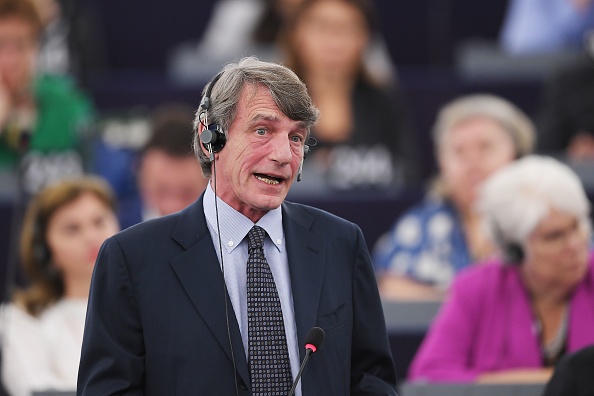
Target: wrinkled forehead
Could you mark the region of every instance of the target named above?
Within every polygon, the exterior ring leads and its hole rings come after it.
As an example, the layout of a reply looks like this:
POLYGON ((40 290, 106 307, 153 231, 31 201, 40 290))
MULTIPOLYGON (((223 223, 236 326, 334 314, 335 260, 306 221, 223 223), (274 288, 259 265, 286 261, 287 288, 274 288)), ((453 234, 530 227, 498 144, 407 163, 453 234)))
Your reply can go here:
POLYGON ((303 128, 309 132, 309 127, 305 121, 301 119, 297 119, 293 117, 285 111, 283 111, 282 104, 278 101, 282 101, 282 97, 275 100, 275 97, 267 86, 263 84, 249 83, 245 83, 240 92, 238 103, 235 114, 235 119, 242 111, 250 114, 249 120, 264 119, 271 121, 277 121, 283 118, 287 118, 295 123, 296 127, 303 128))

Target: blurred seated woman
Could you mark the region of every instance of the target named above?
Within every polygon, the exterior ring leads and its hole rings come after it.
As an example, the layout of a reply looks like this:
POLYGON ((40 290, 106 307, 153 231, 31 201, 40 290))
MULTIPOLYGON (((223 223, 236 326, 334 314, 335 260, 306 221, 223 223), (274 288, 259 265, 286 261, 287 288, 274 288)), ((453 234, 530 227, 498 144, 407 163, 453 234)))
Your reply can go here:
POLYGON ((50 390, 75 390, 90 282, 97 254, 104 240, 119 230, 115 209, 115 199, 105 180, 88 177, 60 181, 45 188, 33 198, 28 207, 23 226, 20 249, 22 265, 29 282, 26 289, 15 291, 12 302, 3 307, 2 374, 3 385, 12 396, 29 396, 33 391, 50 390))
POLYGON ((578 177, 569 167, 551 158, 540 156, 529 156, 514 163, 494 174, 484 185, 477 202, 477 208, 484 218, 486 229, 503 257, 467 269, 454 280, 448 298, 430 329, 410 367, 409 380, 495 383, 510 382, 545 382, 549 380, 555 363, 564 355, 594 343, 594 258, 589 246, 591 234, 590 204, 578 177))
POLYGON ((440 300, 455 274, 463 268, 492 254, 493 249, 480 226, 480 218, 472 209, 479 187, 490 174, 533 150, 535 136, 534 128, 528 117, 515 106, 502 98, 485 94, 474 94, 457 99, 445 105, 440 111, 433 129, 433 137, 439 168, 439 175, 425 200, 404 213, 374 247, 373 256, 382 297, 391 299, 440 300))
POLYGON ((318 141, 305 162, 304 178, 306 182, 292 187, 299 190, 305 184, 313 186, 313 182, 320 181, 315 190, 325 187, 340 190, 358 188, 384 188, 393 184, 413 179, 414 166, 410 163, 414 157, 410 142, 409 123, 404 104, 394 85, 371 73, 365 62, 365 54, 374 33, 374 10, 369 0, 303 0, 290 19, 283 33, 286 58, 285 64, 297 73, 306 84, 314 102, 321 112, 319 120, 312 130, 312 136, 318 141))

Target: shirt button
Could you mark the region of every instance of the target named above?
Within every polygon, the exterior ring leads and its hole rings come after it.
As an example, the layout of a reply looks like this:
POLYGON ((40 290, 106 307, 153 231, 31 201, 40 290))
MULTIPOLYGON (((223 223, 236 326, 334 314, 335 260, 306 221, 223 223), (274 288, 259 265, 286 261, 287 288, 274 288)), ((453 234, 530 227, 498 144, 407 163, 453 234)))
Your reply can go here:
POLYGON ((228 244, 231 248, 234 244, 234 243, 232 240, 228 242, 228 244))
POLYGON ((277 239, 276 242, 279 246, 282 242, 282 240, 281 239, 277 239))

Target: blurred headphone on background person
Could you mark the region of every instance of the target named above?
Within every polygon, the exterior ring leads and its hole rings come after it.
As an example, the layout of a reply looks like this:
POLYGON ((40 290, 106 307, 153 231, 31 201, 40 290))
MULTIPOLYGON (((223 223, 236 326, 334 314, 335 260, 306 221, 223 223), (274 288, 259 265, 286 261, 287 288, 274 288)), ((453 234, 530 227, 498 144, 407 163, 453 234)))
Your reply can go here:
POLYGON ((32 234, 32 243, 31 245, 32 249, 33 257, 37 264, 42 269, 43 264, 49 262, 51 255, 43 234, 42 227, 38 218, 36 218, 33 227, 32 234))
POLYGON ((44 228, 40 222, 39 216, 37 216, 34 222, 32 232, 32 240, 31 242, 32 256, 37 273, 47 279, 54 279, 62 277, 59 271, 52 262, 51 252, 46 240, 44 233, 44 228))
POLYGON ((523 248, 519 244, 515 243, 511 243, 504 246, 504 257, 507 263, 514 265, 520 265, 525 257, 523 248))
POLYGON ((506 264, 516 265, 520 265, 525 258, 524 251, 522 247, 519 243, 509 241, 504 235, 499 225, 495 223, 494 228, 495 237, 497 241, 501 248, 503 254, 503 258, 506 264))

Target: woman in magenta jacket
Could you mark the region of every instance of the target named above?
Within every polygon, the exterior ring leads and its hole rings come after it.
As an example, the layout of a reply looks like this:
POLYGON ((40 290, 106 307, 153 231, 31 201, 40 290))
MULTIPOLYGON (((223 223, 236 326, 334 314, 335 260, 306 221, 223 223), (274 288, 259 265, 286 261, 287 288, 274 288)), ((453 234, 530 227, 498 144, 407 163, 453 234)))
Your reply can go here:
POLYGON ((505 258, 491 261, 462 272, 453 283, 447 300, 433 323, 410 368, 409 377, 410 381, 448 382, 545 382, 550 378, 554 364, 563 355, 594 343, 594 255, 589 250, 591 231, 588 199, 579 179, 568 167, 553 159, 539 156, 530 156, 515 162, 493 175, 484 185, 477 208, 484 216, 488 231, 505 258))

